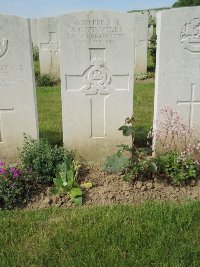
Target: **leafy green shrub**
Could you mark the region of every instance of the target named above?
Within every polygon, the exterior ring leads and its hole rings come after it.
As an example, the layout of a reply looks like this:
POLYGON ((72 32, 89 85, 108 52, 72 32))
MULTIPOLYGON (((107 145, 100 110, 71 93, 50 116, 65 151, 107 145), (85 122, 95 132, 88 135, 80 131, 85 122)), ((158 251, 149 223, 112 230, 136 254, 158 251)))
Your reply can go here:
POLYGON ((54 186, 51 191, 53 194, 58 195, 64 195, 69 193, 70 196, 74 204, 78 205, 82 205, 82 201, 83 193, 77 182, 80 165, 75 161, 70 162, 66 160, 62 164, 58 164, 56 167, 56 178, 53 179, 54 185, 54 186))
POLYGON ((198 167, 196 163, 192 158, 180 153, 169 152, 168 154, 160 155, 154 158, 150 158, 142 159, 138 158, 138 161, 133 162, 125 175, 124 180, 132 181, 138 179, 151 179, 156 176, 158 179, 167 179, 171 184, 179 185, 185 183, 191 179, 197 178, 199 171, 198 167))
POLYGON ((39 61, 34 61, 34 68, 35 76, 36 82, 37 80, 40 75, 40 66, 39 61))
POLYGON ((111 173, 123 172, 129 165, 130 162, 128 157, 125 156, 121 153, 123 152, 118 151, 118 152, 114 154, 107 157, 105 161, 104 161, 102 165, 102 169, 104 172, 111 173))
POLYGON ((39 48, 36 46, 34 46, 33 49, 33 59, 34 61, 38 61, 39 59, 39 48))
POLYGON ((55 79, 49 74, 41 74, 43 75, 38 75, 36 78, 36 83, 38 87, 53 87, 56 83, 55 79))
POLYGON ((156 64, 156 54, 157 38, 156 33, 154 33, 151 38, 150 40, 150 44, 148 48, 148 50, 152 58, 154 65, 155 68, 156 64))
POLYGON ((74 154, 73 152, 69 152, 64 149, 64 147, 52 146, 46 141, 42 140, 39 142, 35 140, 29 140, 27 136, 25 134, 24 139, 23 147, 19 150, 19 156, 24 167, 29 168, 27 167, 31 167, 34 172, 36 173, 38 181, 44 183, 51 183, 56 173, 56 167, 59 163, 60 164, 66 160, 70 163, 72 162, 74 158, 74 154))
POLYGON ((151 159, 144 159, 140 160, 132 162, 128 170, 124 176, 123 179, 126 181, 130 181, 147 179, 151 179, 153 178, 153 174, 157 173, 157 166, 153 160, 151 159))
POLYGON ((3 209, 12 209, 27 202, 27 201, 29 197, 29 192, 31 189, 33 181, 33 174, 31 168, 27 169, 16 163, 12 164, 9 164, 4 162, 0 162, 0 208, 3 209))
POLYGON ((175 184, 180 184, 192 179, 196 178, 198 174, 198 170, 197 166, 195 162, 192 158, 185 155, 184 154, 176 153, 171 152, 164 155, 160 155, 155 159, 159 174, 164 176, 170 179, 171 182, 175 184))

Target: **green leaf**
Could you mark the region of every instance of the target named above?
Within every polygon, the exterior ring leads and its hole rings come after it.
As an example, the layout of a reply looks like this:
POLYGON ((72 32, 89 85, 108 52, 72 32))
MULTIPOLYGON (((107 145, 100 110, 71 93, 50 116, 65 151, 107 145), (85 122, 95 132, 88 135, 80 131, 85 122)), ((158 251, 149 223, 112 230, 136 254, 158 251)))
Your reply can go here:
POLYGON ((83 204, 83 200, 82 196, 78 196, 80 197, 76 197, 72 198, 72 202, 77 206, 81 206, 83 204))
POLYGON ((155 162, 151 162, 150 165, 151 171, 152 173, 156 173, 157 171, 157 164, 156 166, 155 162))
POLYGON ((69 171, 71 166, 70 167, 70 162, 66 159, 64 164, 66 169, 66 172, 69 171))
POLYGON ((54 187, 50 189, 50 192, 54 195, 58 195, 59 193, 59 189, 55 187, 54 187))
POLYGON ((74 177, 74 174, 72 170, 68 170, 70 171, 67 171, 67 180, 69 181, 73 181, 74 177))
POLYGON ((82 196, 83 195, 82 190, 78 187, 74 188, 73 187, 70 191, 70 194, 72 198, 77 198, 75 197, 82 196))
POLYGON ((127 126, 123 125, 125 126, 121 126, 118 130, 123 131, 127 131, 125 130, 129 127, 127 126))
POLYGON ((55 186, 58 187, 62 187, 63 185, 63 181, 62 180, 58 178, 54 178, 53 181, 55 186))
POLYGON ((129 136, 135 133, 135 131, 133 127, 131 126, 123 126, 118 129, 122 131, 124 136, 129 136))

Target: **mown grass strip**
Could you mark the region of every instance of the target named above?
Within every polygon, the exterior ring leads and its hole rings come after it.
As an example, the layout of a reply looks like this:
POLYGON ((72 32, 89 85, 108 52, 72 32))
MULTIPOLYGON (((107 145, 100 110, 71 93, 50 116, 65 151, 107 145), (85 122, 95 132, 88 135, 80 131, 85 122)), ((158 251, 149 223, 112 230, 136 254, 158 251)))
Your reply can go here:
POLYGON ((108 207, 61 209, 53 209, 32 211, 6 212, 0 212, 0 266, 69 266, 82 266, 102 266, 176 266, 200 266, 200 202, 181 205, 150 203, 137 206, 116 206, 108 207))

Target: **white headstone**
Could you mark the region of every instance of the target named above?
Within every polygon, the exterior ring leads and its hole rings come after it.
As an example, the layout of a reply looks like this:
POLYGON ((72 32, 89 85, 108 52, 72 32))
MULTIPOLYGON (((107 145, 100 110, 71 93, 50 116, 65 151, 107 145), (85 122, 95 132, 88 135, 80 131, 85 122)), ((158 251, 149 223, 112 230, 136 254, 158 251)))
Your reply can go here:
POLYGON ((35 139, 38 138, 36 103, 33 68, 31 40, 29 23, 28 19, 7 15, 0 15, 0 96, 0 159, 9 158, 15 158, 17 151, 17 147, 22 146, 23 136, 23 132, 35 139))
MULTIPOLYGON (((159 13, 157 20, 157 55, 156 76, 155 99, 154 124, 154 131, 156 132, 161 119, 160 112, 164 105, 171 107, 183 117, 183 121, 187 126, 200 128, 200 26, 200 7, 194 7, 190 8, 179 8, 159 13)), ((155 139, 153 143, 157 143, 155 139)))
POLYGON ((58 31, 58 21, 57 17, 49 17, 51 18, 46 18, 38 19, 37 26, 38 42, 39 48, 40 70, 41 74, 51 74, 53 77, 58 78, 60 77, 60 73, 59 52, 58 31))
POLYGON ((147 55, 148 35, 148 15, 146 14, 139 13, 135 13, 136 18, 135 39, 135 74, 147 73, 147 55))
POLYGON ((31 31, 31 35, 33 47, 38 47, 37 32, 37 19, 30 19, 31 31))
POLYGON ((135 27, 134 20, 134 15, 125 13, 105 11, 92 11, 88 12, 80 12, 68 14, 61 17, 59 23, 60 52, 62 91, 63 134, 63 139, 67 148, 77 150, 78 154, 88 161, 98 161, 103 159, 115 150, 117 145, 122 144, 130 144, 130 138, 124 138, 118 128, 123 125, 125 119, 132 115, 133 101, 133 93, 134 55, 134 31, 135 27))

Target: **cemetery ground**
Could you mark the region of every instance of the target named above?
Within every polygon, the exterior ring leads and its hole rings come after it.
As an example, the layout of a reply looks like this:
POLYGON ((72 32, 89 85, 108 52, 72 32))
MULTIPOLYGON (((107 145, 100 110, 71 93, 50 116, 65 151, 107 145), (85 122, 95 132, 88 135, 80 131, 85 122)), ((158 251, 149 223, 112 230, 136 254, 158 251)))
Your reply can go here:
MULTIPOLYGON (((88 175, 94 185, 86 194, 83 207, 76 207, 70 204, 69 198, 56 198, 44 191, 40 192, 33 202, 28 205, 24 210, 6 211, 0 211, 0 266, 96 266, 200 266, 200 259, 199 233, 200 205, 199 201, 190 201, 198 196, 197 191, 199 187, 190 185, 183 187, 171 186, 159 181, 149 184, 138 182, 134 186, 124 181, 120 175, 114 174, 106 174, 95 167, 87 167, 82 178, 88 175), (187 196, 191 196, 185 201, 180 201, 187 196), (52 206, 46 209, 37 208, 52 206), (153 197, 158 201, 152 201, 153 197)), ((37 88, 40 131, 41 137, 47 139, 53 144, 62 144, 61 121, 60 88, 56 87, 50 88, 37 88)), ((152 126, 153 108, 153 95, 154 81, 138 81, 135 86, 135 115, 138 127, 142 125, 148 130, 152 126)), ((140 135, 137 140, 138 144, 143 144, 144 135, 140 135)))
MULTIPOLYGON (((51 194, 49 186, 42 186, 36 189, 37 193, 32 195, 32 200, 22 210, 6 211, 0 211, 0 266, 108 266, 200 266, 200 261, 199 231, 200 207, 199 197, 200 193, 200 184, 198 180, 188 183, 184 186, 177 186, 170 184, 165 180, 154 179, 138 180, 133 183, 124 181, 122 175, 118 173, 110 174, 103 172, 99 166, 84 166, 80 174, 79 182, 90 181, 94 186, 84 192, 83 207, 75 207, 68 196, 57 197, 51 194)), ((38 87, 37 91, 40 137, 48 141, 53 145, 62 145, 61 105, 60 86, 52 87, 38 87)), ((144 127, 145 131, 136 136, 137 147, 146 145, 146 135, 152 125, 153 115, 154 79, 146 79, 135 82, 134 112, 136 128, 144 127)))

